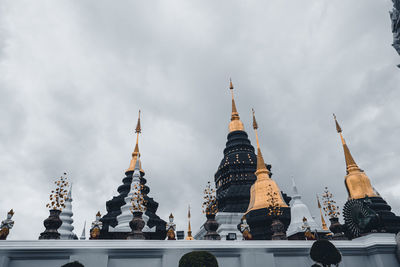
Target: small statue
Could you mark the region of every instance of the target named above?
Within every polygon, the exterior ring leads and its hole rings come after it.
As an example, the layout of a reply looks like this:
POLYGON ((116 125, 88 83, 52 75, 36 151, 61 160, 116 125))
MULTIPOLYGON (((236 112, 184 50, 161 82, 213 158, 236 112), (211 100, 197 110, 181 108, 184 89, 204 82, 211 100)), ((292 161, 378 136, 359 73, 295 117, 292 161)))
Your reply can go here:
POLYGON ((253 239, 251 234, 250 232, 250 228, 248 224, 245 216, 243 216, 242 219, 242 221, 240 225, 240 232, 242 233, 243 239, 244 240, 251 240, 253 239))
POLYGON ((304 235, 307 241, 308 240, 314 240, 316 239, 314 234, 312 233, 311 228, 308 222, 306 217, 303 217, 303 222, 302 229, 305 230, 304 235))
POLYGON ((6 220, 4 220, 1 222, 0 229, 0 240, 6 240, 7 237, 9 233, 9 230, 13 228, 14 224, 14 220, 13 222, 12 218, 14 214, 13 208, 8 212, 6 220))
POLYGON ((174 218, 173 214, 171 213, 169 217, 169 221, 166 226, 167 234, 167 239, 170 240, 176 240, 175 236, 176 224, 173 222, 174 218))
POLYGON ((96 220, 93 222, 92 223, 90 231, 90 238, 88 239, 99 239, 100 233, 101 228, 102 230, 102 222, 100 221, 101 217, 100 210, 96 215, 96 220))

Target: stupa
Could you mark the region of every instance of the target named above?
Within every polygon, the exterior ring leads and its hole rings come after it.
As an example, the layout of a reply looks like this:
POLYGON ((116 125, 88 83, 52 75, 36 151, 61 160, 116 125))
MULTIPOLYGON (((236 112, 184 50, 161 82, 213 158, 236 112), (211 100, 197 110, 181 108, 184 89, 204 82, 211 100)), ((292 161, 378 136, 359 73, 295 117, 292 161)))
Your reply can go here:
MULTIPOLYGON (((357 200, 364 203, 368 203, 366 209, 370 208, 379 216, 379 225, 376 225, 373 230, 377 230, 385 232, 396 233, 400 231, 400 217, 391 212, 391 208, 387 203, 374 188, 371 183, 369 178, 363 170, 358 167, 351 153, 343 136, 341 128, 334 113, 334 118, 337 132, 339 133, 344 152, 346 167, 345 185, 348 193, 348 202, 352 200, 357 200)), ((345 223, 349 230, 354 227, 358 228, 355 221, 360 221, 362 215, 361 213, 368 212, 363 210, 357 211, 353 210, 352 212, 344 212, 344 217, 349 220, 345 223), (354 221, 351 226, 348 221, 354 221), (358 218, 352 218, 352 214, 358 218), (358 212, 361 215, 357 215, 358 212), (346 216, 347 213, 350 216, 346 216)), ((347 210, 352 209, 349 205, 347 210)), ((361 209, 358 207, 354 207, 354 209, 361 209)))
POLYGON ((270 240, 272 236, 271 225, 274 217, 270 215, 270 209, 274 203, 267 197, 271 192, 275 197, 276 206, 280 209, 280 215, 276 217, 283 223, 285 230, 286 230, 290 223, 290 217, 291 219, 289 204, 290 198, 285 198, 277 184, 270 176, 270 172, 267 168, 262 155, 260 147, 257 129, 259 128, 255 118, 254 111, 253 112, 253 127, 255 132, 257 143, 257 169, 255 172, 257 179, 250 189, 250 202, 246 214, 247 223, 249 224, 252 237, 256 240, 270 240))
POLYGON ((138 142, 141 131, 140 114, 140 110, 137 125, 135 130, 136 136, 136 143, 129 167, 125 173, 126 177, 122 180, 123 184, 118 187, 119 195, 106 202, 107 214, 102 217, 101 220, 103 227, 100 234, 100 239, 126 239, 128 232, 119 232, 114 229, 118 224, 117 218, 121 213, 121 207, 126 204, 125 199, 131 189, 132 177, 136 163, 137 162, 140 169, 139 173, 141 177, 139 177, 141 185, 143 185, 142 193, 146 202, 146 211, 143 215, 143 218, 146 223, 147 229, 152 229, 152 232, 144 232, 146 239, 156 239, 163 240, 166 236, 166 222, 158 217, 156 214, 158 207, 158 203, 152 198, 148 196, 150 188, 146 185, 147 181, 144 177, 145 173, 141 167, 140 155, 138 142))
MULTIPOLYGON (((219 227, 217 231, 224 240, 229 233, 235 233, 238 239, 242 239, 242 233, 236 228, 240 221, 249 204, 250 196, 250 188, 257 178, 254 173, 256 170, 256 156, 254 152, 254 147, 252 146, 239 115, 236 105, 233 91, 234 87, 230 79, 229 87, 231 94, 232 109, 231 114, 231 120, 228 128, 229 132, 227 138, 226 146, 223 152, 224 156, 220 163, 214 178, 216 191, 218 210, 215 219, 219 223, 219 227)), ((203 239, 206 232, 203 225, 195 235, 195 239, 203 239)))
POLYGON ((293 192, 291 206, 290 204, 291 221, 286 234, 289 239, 296 240, 300 240, 305 239, 304 234, 306 230, 304 219, 305 218, 308 226, 312 233, 316 233, 321 236, 328 234, 330 232, 326 227, 325 231, 319 224, 317 224, 308 207, 303 202, 299 193, 296 184, 293 178, 293 192))

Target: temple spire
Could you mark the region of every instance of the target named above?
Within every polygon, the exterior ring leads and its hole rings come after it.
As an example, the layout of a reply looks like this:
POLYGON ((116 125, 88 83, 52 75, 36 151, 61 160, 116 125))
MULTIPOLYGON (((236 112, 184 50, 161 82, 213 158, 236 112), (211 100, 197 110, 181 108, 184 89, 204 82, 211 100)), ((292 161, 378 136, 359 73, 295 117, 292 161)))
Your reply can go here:
POLYGON ((367 175, 358 167, 353 158, 342 134, 342 129, 339 124, 336 118, 335 113, 333 116, 335 121, 336 129, 340 136, 344 151, 346 166, 346 170, 347 174, 345 177, 345 183, 350 199, 359 199, 367 197, 376 197, 377 195, 375 192, 367 175))
POLYGON ((258 135, 257 128, 258 130, 258 125, 255 118, 255 113, 252 108, 253 118, 253 128, 255 132, 256 136, 257 146, 257 168, 255 172, 257 179, 251 187, 250 192, 250 202, 246 214, 253 210, 264 208, 268 208, 272 206, 271 199, 268 199, 268 194, 270 193, 276 196, 276 201, 280 207, 288 207, 283 198, 281 191, 275 181, 270 178, 270 173, 266 166, 261 152, 258 135))
POLYGON ((342 130, 336 118, 336 116, 334 113, 333 115, 335 122, 337 132, 341 135, 340 136, 344 151, 346 165, 346 169, 348 173, 351 171, 360 171, 359 167, 358 167, 353 158, 342 134, 342 130))
POLYGON ((319 199, 318 195, 316 195, 317 199, 318 207, 320 211, 321 221, 322 225, 322 229, 327 231, 329 230, 326 223, 322 213, 322 209, 319 199))
POLYGON ((85 220, 84 225, 80 239, 81 240, 86 240, 86 222, 85 220))
MULTIPOLYGON (((127 172, 134 171, 135 165, 136 165, 136 161, 139 160, 139 164, 141 165, 140 158, 139 146, 138 145, 139 139, 139 135, 141 132, 141 127, 140 118, 141 112, 139 109, 139 112, 137 124, 135 129, 136 137, 136 144, 134 150, 133 154, 132 152, 132 157, 129 168, 125 171, 127 172)), ((141 171, 143 172, 142 169, 141 171)))
POLYGON ((244 129, 243 123, 241 122, 238 111, 237 110, 234 97, 233 88, 234 90, 233 84, 231 78, 230 81, 230 85, 229 87, 231 92, 232 102, 232 106, 231 121, 229 124, 229 132, 239 131, 243 131, 244 129))
POLYGON ((255 173, 257 176, 258 178, 258 174, 264 173, 268 174, 266 178, 270 178, 268 169, 267 169, 261 152, 258 135, 257 128, 258 130, 258 125, 256 121, 254 108, 253 110, 252 108, 253 120, 253 128, 255 132, 257 145, 257 169, 255 173))
POLYGON ((188 207, 188 228, 186 240, 194 240, 193 236, 192 235, 190 220, 191 216, 190 211, 190 204, 188 207))

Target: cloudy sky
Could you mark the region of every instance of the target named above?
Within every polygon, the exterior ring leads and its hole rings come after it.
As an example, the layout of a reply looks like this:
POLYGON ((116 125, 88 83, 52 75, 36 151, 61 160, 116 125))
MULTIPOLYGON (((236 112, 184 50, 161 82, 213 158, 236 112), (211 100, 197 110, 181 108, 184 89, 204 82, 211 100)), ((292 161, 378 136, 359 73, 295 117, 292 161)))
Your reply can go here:
POLYGON ((229 76, 234 82, 238 111, 253 143, 255 139, 251 126, 251 108, 256 109, 261 145, 265 160, 273 166, 274 177, 283 191, 291 193, 291 175, 295 178, 300 192, 314 215, 319 216, 314 197, 328 185, 341 207, 348 197, 344 186, 345 164, 340 140, 335 130, 332 113, 336 113, 356 162, 364 169, 375 187, 391 205, 396 213, 400 214, 399 178, 400 152, 400 114, 400 72, 395 66, 400 60, 393 48, 389 14, 392 4, 390 0, 321 0, 293 1, 283 0, 253 1, 154 1, 150 4, 133 1, 0 1, 0 220, 11 207, 15 210, 15 226, 10 234, 9 239, 36 239, 44 229, 43 220, 49 215, 45 205, 54 180, 66 170, 74 184, 73 205, 75 233, 80 236, 85 219, 90 224, 98 210, 104 215, 106 201, 115 195, 130 161, 135 141, 134 131, 138 109, 142 109, 142 134, 140 138, 142 161, 152 196, 159 204, 158 215, 167 220, 169 213, 174 212, 179 231, 186 229, 187 204, 192 206, 192 225, 195 233, 205 219, 201 212, 202 191, 208 180, 212 180, 223 154, 230 114, 229 76))

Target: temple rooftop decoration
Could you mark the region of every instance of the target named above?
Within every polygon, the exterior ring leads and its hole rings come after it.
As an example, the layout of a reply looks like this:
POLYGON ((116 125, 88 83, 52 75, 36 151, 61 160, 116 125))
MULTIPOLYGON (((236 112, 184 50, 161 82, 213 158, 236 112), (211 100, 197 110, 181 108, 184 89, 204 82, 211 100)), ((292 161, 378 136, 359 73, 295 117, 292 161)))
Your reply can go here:
POLYGON ((74 229, 72 215, 73 217, 72 206, 72 200, 73 202, 72 195, 72 182, 71 184, 65 202, 65 207, 62 211, 60 215, 60 219, 62 220, 62 224, 58 230, 60 234, 60 239, 78 239, 76 235, 73 231, 74 229))
POLYGON ((147 239, 165 239, 166 235, 166 222, 159 218, 156 214, 158 207, 158 203, 152 198, 148 196, 150 188, 146 185, 147 181, 144 177, 145 173, 141 166, 141 162, 139 148, 139 135, 141 132, 141 123, 140 118, 141 112, 139 111, 138 121, 135 129, 136 137, 136 143, 130 164, 125 173, 126 177, 122 180, 123 184, 118 187, 118 191, 119 195, 106 202, 107 212, 101 219, 103 226, 101 230, 100 239, 126 239, 128 232, 119 232, 114 230, 118 223, 117 217, 121 214, 121 207, 126 204, 125 199, 130 191, 131 189, 132 179, 135 167, 137 162, 140 169, 139 174, 140 185, 142 186, 143 199, 145 200, 146 210, 142 217, 146 224, 144 231, 147 239), (153 229, 149 232, 145 232, 146 229, 153 229))
POLYGON ((251 196, 249 205, 246 214, 247 221, 250 226, 251 233, 254 239, 271 239, 271 235, 272 233, 270 227, 273 218, 269 214, 269 210, 272 206, 268 197, 268 193, 271 193, 275 195, 275 205, 280 208, 281 213, 278 217, 280 221, 284 224, 286 230, 290 222, 290 209, 288 205, 289 200, 285 199, 280 189, 275 181, 271 179, 270 172, 267 168, 261 152, 257 129, 259 128, 255 118, 255 114, 253 109, 253 128, 256 136, 257 146, 257 168, 255 174, 257 179, 251 187, 250 194, 251 196))
POLYGON ((293 178, 293 191, 292 200, 290 208, 291 216, 291 221, 286 233, 289 240, 290 239, 305 239, 304 235, 305 231, 304 222, 304 218, 306 218, 307 223, 312 233, 316 232, 320 235, 324 235, 330 232, 328 229, 323 230, 321 226, 317 224, 310 212, 309 208, 305 205, 301 199, 301 195, 299 193, 296 184, 293 178))
POLYGON ((191 225, 190 218, 191 220, 190 208, 190 204, 188 207, 188 229, 187 233, 186 240, 194 240, 193 235, 192 237, 191 225))
MULTIPOLYGON (((374 228, 378 228, 382 231, 396 233, 400 230, 400 217, 396 216, 391 210, 391 208, 387 203, 377 192, 372 186, 369 178, 364 171, 359 168, 350 152, 342 133, 342 129, 337 120, 335 114, 333 114, 337 132, 339 133, 344 152, 346 167, 345 185, 348 193, 348 201, 357 200, 363 202, 362 206, 365 204, 379 216, 379 225, 375 225, 374 228)), ((362 218, 346 218, 349 219, 353 219, 358 221, 362 218)), ((355 212, 346 212, 346 214, 355 214, 355 212)), ((350 230, 350 225, 346 223, 346 225, 350 230)), ((354 228, 353 224, 351 228, 354 228)), ((365 230, 370 232, 371 230, 365 230)))

